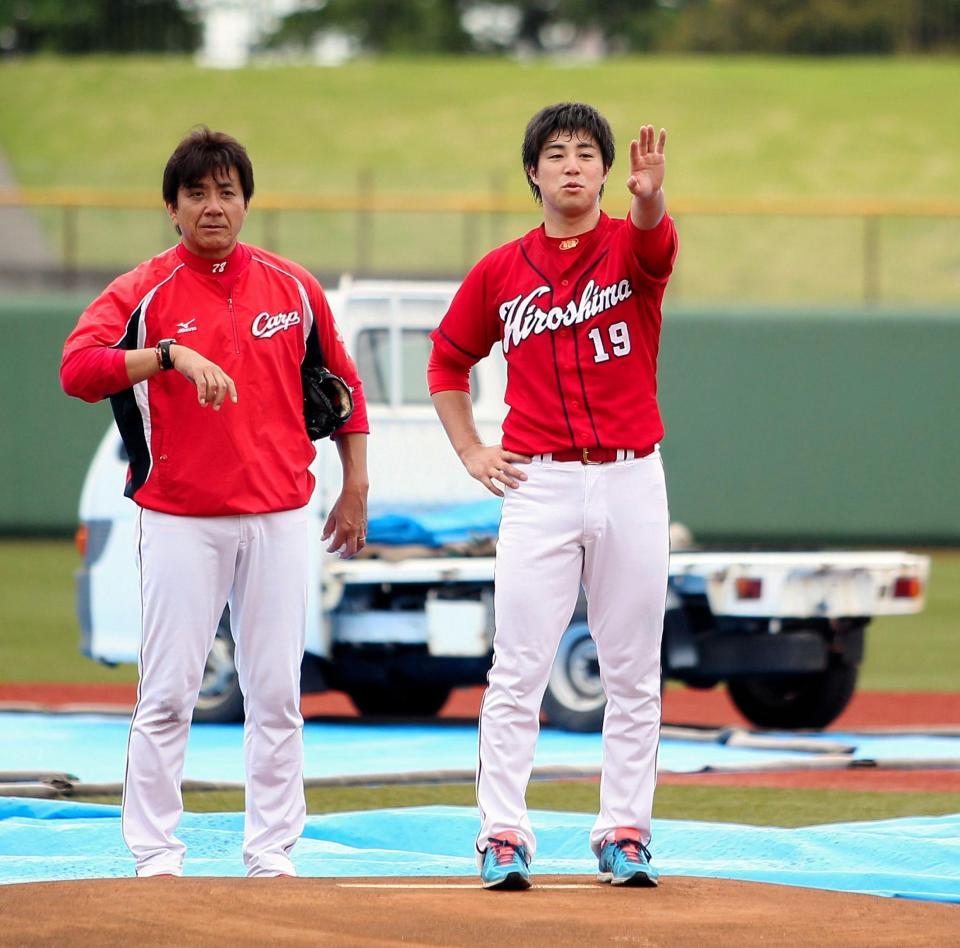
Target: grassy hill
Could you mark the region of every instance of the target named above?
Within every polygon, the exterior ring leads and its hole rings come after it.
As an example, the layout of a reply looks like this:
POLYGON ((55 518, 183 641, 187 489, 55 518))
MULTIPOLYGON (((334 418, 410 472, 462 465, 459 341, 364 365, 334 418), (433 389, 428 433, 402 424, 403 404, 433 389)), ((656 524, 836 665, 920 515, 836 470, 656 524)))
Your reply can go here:
MULTIPOLYGON (((368 175, 376 192, 394 194, 526 192, 518 152, 525 122, 543 104, 574 98, 593 102, 611 119, 620 147, 604 206, 613 214, 625 210, 625 147, 641 121, 668 128, 668 189, 672 198, 954 199, 960 191, 960 131, 950 93, 960 79, 958 59, 873 59, 655 58, 613 59, 598 65, 525 64, 487 59, 385 59, 329 68, 273 66, 225 72, 198 68, 187 60, 151 58, 32 59, 0 65, 0 143, 22 185, 145 190, 158 193, 163 164, 176 141, 198 121, 229 130, 249 146, 261 194, 332 194, 355 190, 359 175, 368 175)), ((862 220, 686 217, 685 252, 678 290, 688 298, 858 300, 862 290, 862 220)), ((457 215, 389 215, 364 238, 350 215, 286 214, 280 224, 252 219, 247 239, 267 241, 317 267, 356 266, 357 242, 367 240, 367 266, 374 269, 457 272, 485 250, 537 221, 532 212, 464 225, 457 215)), ((887 300, 923 292, 925 300, 950 300, 956 284, 955 263, 946 251, 959 237, 956 221, 886 219, 881 226, 881 287, 887 300)), ((131 212, 83 212, 83 263, 125 264, 170 242, 162 216, 131 212)), ((46 223, 56 233, 60 218, 50 213, 46 223)))

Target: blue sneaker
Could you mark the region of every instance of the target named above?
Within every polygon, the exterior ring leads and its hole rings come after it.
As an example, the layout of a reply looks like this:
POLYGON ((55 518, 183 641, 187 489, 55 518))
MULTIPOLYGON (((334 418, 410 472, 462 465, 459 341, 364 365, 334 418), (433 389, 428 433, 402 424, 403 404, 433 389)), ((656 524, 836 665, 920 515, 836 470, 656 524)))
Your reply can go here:
POLYGON ((488 838, 488 846, 484 853, 481 871, 482 886, 487 889, 520 890, 528 889, 531 885, 528 864, 528 855, 526 849, 520 842, 518 837, 512 833, 503 833, 498 837, 488 838))
POLYGON ((599 860, 598 881, 608 882, 616 886, 649 887, 657 886, 658 872, 650 865, 651 855, 648 849, 640 842, 639 833, 633 829, 617 829, 605 841, 601 849, 599 860))

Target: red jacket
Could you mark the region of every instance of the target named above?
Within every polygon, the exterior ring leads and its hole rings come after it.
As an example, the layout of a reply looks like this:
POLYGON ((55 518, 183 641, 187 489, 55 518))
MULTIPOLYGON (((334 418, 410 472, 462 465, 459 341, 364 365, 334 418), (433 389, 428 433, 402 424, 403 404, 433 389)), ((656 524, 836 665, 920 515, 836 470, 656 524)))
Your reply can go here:
POLYGON ((195 257, 180 244, 116 279, 84 312, 65 344, 60 376, 65 393, 93 402, 109 396, 130 463, 126 493, 143 507, 178 515, 211 516, 261 513, 297 508, 308 503, 315 481, 308 468, 316 453, 304 430, 300 373, 309 334, 316 334, 325 365, 352 387, 356 410, 341 432, 368 432, 364 397, 355 366, 344 347, 320 284, 302 267, 258 248, 240 243, 224 262, 195 257), (127 377, 123 350, 153 347, 162 338, 173 338, 217 363, 237 384, 238 402, 225 401, 219 412, 199 405, 195 385, 173 369, 131 386, 127 377))

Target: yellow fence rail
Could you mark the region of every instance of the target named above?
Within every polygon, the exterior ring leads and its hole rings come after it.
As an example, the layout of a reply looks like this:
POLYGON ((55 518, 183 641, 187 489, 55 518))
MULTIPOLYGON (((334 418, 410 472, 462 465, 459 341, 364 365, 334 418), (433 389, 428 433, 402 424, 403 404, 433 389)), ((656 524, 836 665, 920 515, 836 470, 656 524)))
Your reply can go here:
MULTIPOLYGON (((679 215, 850 217, 960 217, 960 201, 868 198, 701 198, 670 195, 671 213, 679 215)), ((532 211, 529 195, 411 194, 402 195, 358 190, 339 194, 256 194, 256 207, 262 211, 300 210, 309 211, 366 211, 416 213, 522 213, 532 211)), ((154 191, 116 192, 98 189, 0 188, 0 207, 121 208, 149 210, 162 206, 160 195, 154 191)))
MULTIPOLYGON (((476 226, 482 219, 495 220, 509 214, 536 215, 530 196, 493 191, 485 194, 392 194, 376 190, 371 176, 359 175, 355 188, 338 193, 257 194, 253 205, 262 220, 267 247, 278 230, 281 217, 296 212, 324 212, 351 215, 355 218, 353 268, 356 273, 372 272, 374 219, 383 214, 458 214, 463 221, 464 266, 470 265, 477 252, 476 226)), ((881 223, 887 219, 937 219, 960 223, 960 201, 851 198, 710 198, 684 197, 670 194, 670 210, 675 218, 725 218, 844 219, 861 222, 858 253, 860 272, 859 301, 869 304, 879 302, 882 294, 881 223)), ((24 188, 0 190, 0 207, 60 212, 60 264, 65 274, 77 273, 80 257, 79 214, 86 210, 110 210, 161 211, 162 201, 157 191, 112 191, 100 189, 24 188)))

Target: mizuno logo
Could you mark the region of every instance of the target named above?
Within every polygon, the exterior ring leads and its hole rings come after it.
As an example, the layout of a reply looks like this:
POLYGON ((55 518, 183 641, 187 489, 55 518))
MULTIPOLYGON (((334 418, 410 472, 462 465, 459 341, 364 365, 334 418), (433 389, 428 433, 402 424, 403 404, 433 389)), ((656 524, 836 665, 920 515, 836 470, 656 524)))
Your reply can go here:
POLYGON ((187 321, 178 323, 178 327, 175 334, 189 333, 190 332, 198 331, 198 327, 194 325, 196 317, 194 317, 187 321))
POLYGON ((578 302, 572 300, 564 307, 555 306, 546 311, 535 304, 538 298, 550 292, 550 288, 544 284, 523 295, 519 295, 499 306, 499 316, 504 323, 503 350, 506 354, 511 346, 517 346, 532 334, 536 335, 548 331, 555 331, 563 326, 571 326, 591 319, 612 308, 633 295, 629 281, 625 279, 601 288, 592 280, 587 283, 578 302))
POLYGON ((282 312, 274 315, 264 312, 259 313, 253 321, 251 328, 252 334, 258 338, 268 338, 301 322, 299 311, 291 311, 286 313, 282 312))

